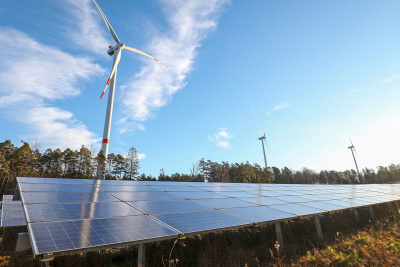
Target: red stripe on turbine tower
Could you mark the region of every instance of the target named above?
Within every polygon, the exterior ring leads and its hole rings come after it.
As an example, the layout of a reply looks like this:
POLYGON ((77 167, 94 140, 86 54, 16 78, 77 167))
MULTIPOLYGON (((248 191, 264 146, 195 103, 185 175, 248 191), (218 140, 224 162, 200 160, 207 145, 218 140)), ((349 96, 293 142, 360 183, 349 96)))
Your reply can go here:
POLYGON ((103 139, 102 143, 107 143, 108 144, 109 143, 109 139, 103 139))

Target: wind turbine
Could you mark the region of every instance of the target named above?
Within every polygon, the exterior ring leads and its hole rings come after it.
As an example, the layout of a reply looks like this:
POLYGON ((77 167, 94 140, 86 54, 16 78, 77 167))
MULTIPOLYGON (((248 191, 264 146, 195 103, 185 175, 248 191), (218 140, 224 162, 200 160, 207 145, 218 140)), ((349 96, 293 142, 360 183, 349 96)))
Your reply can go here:
POLYGON ((264 158, 265 164, 265 168, 267 168, 267 163, 265 150, 264 145, 264 141, 266 145, 269 153, 270 154, 269 148, 267 143, 266 140, 266 135, 265 137, 266 131, 265 132, 263 135, 262 132, 254 126, 253 126, 261 135, 262 136, 257 139, 261 140, 263 151, 264 158))
POLYGON ((360 176, 358 167, 354 153, 355 152, 357 156, 358 157, 357 153, 353 144, 349 136, 349 141, 350 139, 351 146, 348 147, 348 149, 350 149, 352 153, 354 160, 358 175, 359 177, 359 174, 360 176))
MULTIPOLYGON (((95 0, 92 0, 95 4, 103 18, 110 33, 113 38, 117 43, 114 47, 110 45, 107 54, 113 57, 113 61, 112 70, 105 87, 100 97, 101 100, 108 86, 110 85, 107 106, 104 129, 103 133, 102 146, 102 150, 105 157, 105 161, 107 162, 107 159, 109 142, 111 123, 114 98, 114 93, 116 78, 117 71, 117 67, 120 61, 122 48, 145 56, 146 56, 155 60, 162 65, 157 59, 141 51, 134 48, 129 47, 120 41, 108 20, 95 0)), ((105 178, 105 171, 101 170, 99 174, 100 177, 105 178)))

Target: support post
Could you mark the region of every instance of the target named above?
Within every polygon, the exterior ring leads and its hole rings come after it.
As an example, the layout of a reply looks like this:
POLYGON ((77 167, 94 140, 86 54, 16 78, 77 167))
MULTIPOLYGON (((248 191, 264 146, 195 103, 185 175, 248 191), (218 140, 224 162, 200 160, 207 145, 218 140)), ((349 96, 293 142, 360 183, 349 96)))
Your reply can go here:
POLYGON ((372 221, 373 220, 375 220, 375 215, 374 214, 373 207, 371 206, 369 206, 369 209, 372 221))
POLYGON ((284 245, 283 244, 283 238, 281 224, 280 222, 275 222, 275 227, 277 236, 277 240, 280 246, 279 248, 280 252, 280 254, 283 250, 284 245))
POLYGON ((354 208, 353 210, 355 217, 357 223, 360 223, 360 219, 359 214, 357 208, 354 208))
POLYGON ((320 220, 318 215, 315 215, 314 218, 316 224, 316 228, 318 236, 319 239, 322 244, 324 240, 321 226, 320 220))
POLYGON ((146 248, 145 244, 141 243, 143 244, 139 244, 138 255, 138 267, 145 267, 146 253, 146 248))

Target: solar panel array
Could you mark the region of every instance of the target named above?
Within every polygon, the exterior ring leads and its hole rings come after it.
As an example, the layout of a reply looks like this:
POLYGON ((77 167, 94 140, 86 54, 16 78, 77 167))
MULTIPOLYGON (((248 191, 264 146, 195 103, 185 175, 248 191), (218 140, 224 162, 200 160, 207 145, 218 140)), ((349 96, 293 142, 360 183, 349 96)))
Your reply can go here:
POLYGON ((3 195, 3 199, 1 213, 1 227, 10 227, 25 226, 28 224, 27 223, 23 209, 22 203, 21 201, 13 200, 13 195, 3 195))
POLYGON ((400 185, 301 185, 210 183, 180 182, 98 180, 39 178, 20 178, 18 182, 22 201, 35 256, 48 253, 61 254, 101 248, 108 246, 149 242, 159 240, 175 238, 182 234, 196 233, 249 226, 259 223, 281 220, 380 203, 399 200, 400 185))

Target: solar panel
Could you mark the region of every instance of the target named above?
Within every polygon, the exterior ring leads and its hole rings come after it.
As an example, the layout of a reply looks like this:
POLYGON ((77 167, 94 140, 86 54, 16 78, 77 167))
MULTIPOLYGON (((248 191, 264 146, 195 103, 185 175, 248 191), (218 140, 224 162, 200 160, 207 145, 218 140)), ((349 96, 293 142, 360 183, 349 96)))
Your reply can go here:
POLYGON ((85 219, 100 218, 113 217, 137 215, 141 215, 143 213, 123 202, 93 202, 89 203, 56 204, 35 204, 25 205, 27 216, 27 222, 40 222, 57 221, 66 220, 85 219))
POLYGON ((22 226, 27 225, 24 212, 23 209, 22 202, 17 200, 14 201, 12 195, 3 195, 3 200, 1 212, 1 227, 11 227, 22 226))
POLYGON ((64 203, 87 202, 103 202, 120 201, 120 200, 100 190, 95 192, 27 192, 21 191, 21 197, 24 204, 38 204, 59 203, 64 203))
POLYGON ((154 217, 163 222, 184 233, 188 233, 208 231, 212 230, 221 229, 240 226, 251 225, 251 221, 240 218, 217 210, 211 210, 207 211, 203 211, 187 212, 166 214, 162 214, 154 215, 154 217))
POLYGON ((61 191, 66 192, 90 192, 96 190, 96 189, 97 188, 92 185, 88 184, 39 184, 33 184, 21 183, 19 186, 20 191, 31 192, 57 192, 61 191))
POLYGON ((245 219, 256 223, 270 221, 286 219, 294 217, 296 217, 296 215, 267 207, 263 206, 258 207, 235 208, 231 209, 224 209, 222 210, 226 212, 240 217, 245 219))
POLYGON ((78 220, 50 222, 34 223, 29 223, 28 230, 34 243, 34 255, 58 252, 63 252, 91 247, 98 250, 102 246, 108 246, 114 244, 122 245, 133 243, 136 241, 152 241, 170 238, 176 238, 179 233, 144 215, 135 216, 117 217, 100 219, 78 220))
POLYGON ((196 233, 240 227, 316 214, 396 200, 400 200, 400 186, 392 185, 375 185, 371 186, 355 185, 306 185, 210 183, 182 182, 95 180, 40 178, 18 178, 19 187, 23 206, 12 201, 12 196, 5 196, 3 206, 2 214, 6 215, 1 221, 7 223, 4 219, 22 219, 13 217, 23 216, 27 216, 29 233, 32 241, 35 255, 50 253, 57 255, 102 248, 110 246, 141 243, 173 238, 186 233, 196 233))
POLYGON ((183 212, 192 211, 207 210, 212 208, 197 203, 189 200, 171 200, 167 201, 145 201, 127 202, 138 209, 143 211, 148 214, 170 213, 183 212))
POLYGON ((257 204, 252 203, 248 201, 243 201, 239 199, 229 198, 222 198, 220 199, 196 199, 195 201, 204 205, 215 208, 216 209, 228 208, 243 207, 257 206, 257 204))
POLYGON ((168 200, 181 199, 183 198, 176 195, 169 193, 160 191, 158 192, 112 192, 112 195, 121 200, 129 202, 130 201, 146 201, 144 200, 152 201, 159 200, 157 201, 164 200, 168 200))
POLYGON ((76 179, 56 178, 46 178, 26 177, 17 177, 17 180, 19 184, 24 183, 28 183, 33 184, 31 183, 37 184, 35 183, 44 184, 54 183, 57 184, 86 184, 90 183, 86 180, 84 179, 76 179))
POLYGON ((317 214, 326 212, 326 210, 324 210, 307 206, 299 204, 291 203, 287 204, 279 205, 272 205, 268 207, 289 213, 291 213, 300 216, 308 215, 313 214, 317 214))
POLYGON ((122 185, 124 186, 117 185, 104 184, 97 186, 105 191, 112 192, 147 192, 152 191, 158 192, 162 191, 154 187, 145 185, 122 185))
POLYGON ((289 202, 273 198, 265 197, 253 197, 251 198, 239 198, 242 200, 259 205, 267 206, 277 204, 285 204, 289 202))
POLYGON ((225 196, 219 193, 210 192, 206 192, 174 192, 174 194, 183 197, 181 198, 194 199, 198 199, 219 198, 230 198, 227 196, 225 196))

